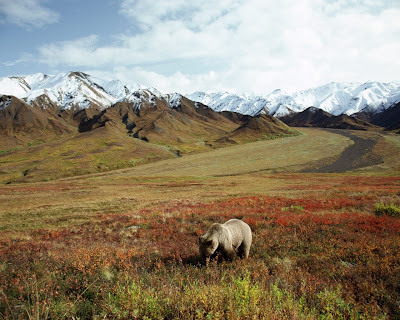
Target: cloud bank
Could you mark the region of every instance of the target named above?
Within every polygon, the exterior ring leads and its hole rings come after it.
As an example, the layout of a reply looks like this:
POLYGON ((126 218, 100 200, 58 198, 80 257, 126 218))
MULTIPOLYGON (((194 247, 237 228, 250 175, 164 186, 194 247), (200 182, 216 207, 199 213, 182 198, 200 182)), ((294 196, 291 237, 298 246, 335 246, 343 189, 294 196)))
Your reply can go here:
POLYGON ((0 0, 0 19, 4 22, 12 23, 28 29, 41 27, 47 24, 56 23, 59 19, 59 13, 56 12, 42 5, 43 1, 37 0, 0 0))
POLYGON ((101 36, 94 34, 77 39, 46 44, 38 48, 37 61, 50 66, 84 70, 154 86, 165 91, 189 92, 194 90, 215 91, 223 90, 267 93, 277 88, 295 90, 323 84, 330 81, 393 81, 400 71, 400 63, 396 56, 400 49, 399 37, 400 33, 400 7, 392 1, 361 0, 290 0, 272 1, 248 0, 195 1, 174 0, 168 1, 121 0, 118 12, 131 24, 126 32, 118 34, 110 44, 105 44, 101 36))

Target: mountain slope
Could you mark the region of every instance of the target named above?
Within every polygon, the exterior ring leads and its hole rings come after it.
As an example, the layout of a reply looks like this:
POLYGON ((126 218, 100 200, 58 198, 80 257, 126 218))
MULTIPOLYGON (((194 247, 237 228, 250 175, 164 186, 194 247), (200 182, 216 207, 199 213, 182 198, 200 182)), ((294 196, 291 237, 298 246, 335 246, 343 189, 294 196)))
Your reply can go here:
POLYGON ((53 140, 30 144, 0 152, 0 183, 8 183, 52 180, 67 177, 107 171, 122 168, 128 168, 142 164, 176 157, 175 153, 171 152, 167 147, 149 143, 139 139, 135 139, 127 135, 117 127, 106 125, 94 130, 77 134, 60 136, 53 140))
POLYGON ((70 125, 63 119, 58 117, 49 110, 44 110, 33 107, 29 105, 25 102, 15 97, 3 95, 4 96, 0 96, 0 131, 1 141, 0 146, 3 148, 12 147, 34 141, 38 140, 47 141, 58 136, 71 134, 76 129, 70 125))
MULTIPOLYGON (((200 103, 196 103, 178 94, 172 94, 164 97, 148 96, 140 104, 126 101, 117 103, 113 106, 105 110, 98 115, 80 124, 80 131, 88 131, 106 125, 124 127, 131 136, 153 143, 167 145, 172 147, 180 153, 190 152, 203 150, 216 145, 212 143, 234 131, 246 121, 243 121, 238 123, 200 103)), ((247 136, 247 141, 255 140, 259 138, 254 135, 258 129, 258 136, 272 134, 273 132, 266 127, 254 129, 252 134, 247 136)), ((237 143, 235 140, 230 142, 237 143)))
POLYGON ((236 129, 230 133, 216 141, 222 143, 232 143, 232 141, 236 143, 240 143, 258 140, 271 139, 279 137, 289 136, 298 134, 298 132, 288 126, 277 118, 265 114, 255 117, 250 117, 241 125, 236 129))
POLYGON ((384 127, 388 130, 391 131, 395 130, 400 129, 400 103, 396 103, 396 104, 385 110, 381 112, 373 112, 363 111, 359 113, 355 114, 356 117, 372 123, 378 126, 384 127))
POLYGON ((320 109, 311 107, 299 113, 293 113, 279 118, 288 125, 295 127, 310 127, 333 128, 340 129, 363 130, 378 130, 378 127, 366 121, 349 116, 344 114, 337 116, 332 115, 320 109))
POLYGON ((31 89, 29 85, 25 80, 24 78, 16 77, 8 77, 4 78, 0 78, 0 94, 6 95, 10 95, 18 97, 24 97, 31 89))

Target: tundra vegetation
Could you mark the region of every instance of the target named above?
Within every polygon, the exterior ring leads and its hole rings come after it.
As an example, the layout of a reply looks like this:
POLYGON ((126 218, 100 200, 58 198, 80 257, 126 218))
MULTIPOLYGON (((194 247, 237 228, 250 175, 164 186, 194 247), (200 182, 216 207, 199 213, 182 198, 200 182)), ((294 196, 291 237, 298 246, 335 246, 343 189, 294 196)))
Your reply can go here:
POLYGON ((309 149, 302 149, 297 146, 298 136, 243 145, 242 160, 247 166, 236 170, 234 175, 216 175, 217 168, 239 168, 238 159, 226 157, 224 163, 211 161, 229 148, 209 152, 201 162, 200 154, 116 171, 46 182, 0 185, 0 318, 7 319, 301 319, 395 319, 400 317, 400 217, 399 136, 382 137, 372 150, 382 157, 382 164, 341 174, 299 173, 295 171, 315 163, 305 156, 314 152, 312 145, 332 160, 332 144, 317 143, 324 134, 335 146, 339 154, 350 142, 332 133, 304 130, 309 140, 309 149), (239 218, 249 224, 253 232, 253 241, 249 259, 230 262, 213 262, 207 267, 201 266, 198 253, 198 237, 206 232, 211 223, 225 221, 231 218, 239 218), (262 168, 260 160, 255 160, 256 169, 251 166, 251 146, 260 158, 263 144, 267 163, 279 162, 279 167, 262 168), (188 175, 190 159, 197 160, 192 162, 195 174, 188 175), (179 166, 173 164, 182 164, 183 173, 179 175, 179 166))

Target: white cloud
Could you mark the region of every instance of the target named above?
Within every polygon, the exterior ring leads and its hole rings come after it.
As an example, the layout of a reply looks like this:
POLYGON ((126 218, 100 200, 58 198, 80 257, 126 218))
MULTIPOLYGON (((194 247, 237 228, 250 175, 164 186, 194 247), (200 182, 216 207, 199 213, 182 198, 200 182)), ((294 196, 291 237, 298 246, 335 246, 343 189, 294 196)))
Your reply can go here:
POLYGON ((171 75, 167 76, 151 71, 146 70, 140 67, 129 68, 125 67, 118 67, 113 70, 112 75, 123 81, 129 82, 134 78, 136 82, 150 87, 151 86, 156 88, 166 93, 173 92, 178 92, 184 94, 193 92, 195 88, 203 88, 207 86, 207 84, 212 84, 213 88, 218 91, 233 91, 233 89, 223 85, 223 82, 218 83, 221 79, 219 75, 212 71, 205 72, 200 74, 185 74, 179 71, 171 75))
POLYGON ((202 28, 212 22, 221 17, 226 15, 238 6, 242 0, 221 0, 217 1, 211 0, 196 1, 176 0, 171 1, 155 0, 151 1, 141 0, 122 0, 120 12, 124 15, 134 19, 143 29, 150 29, 155 25, 168 21, 181 21, 188 27, 195 29, 202 28))
POLYGON ((14 60, 6 61, 2 63, 4 66, 9 67, 23 63, 29 63, 33 61, 34 60, 34 56, 32 54, 28 53, 23 53, 18 59, 14 60))
POLYGON ((95 57, 96 47, 98 43, 98 36, 94 35, 89 36, 70 41, 61 41, 54 43, 44 45, 39 48, 39 53, 40 55, 39 62, 45 63, 51 66, 65 65, 78 66, 90 66, 94 65, 101 66, 102 62, 99 56, 95 57), (96 57, 96 61, 92 59, 96 57))
POLYGON ((56 12, 42 5, 44 1, 42 0, 0 0, 0 17, 3 22, 7 22, 19 25, 26 28, 37 27, 41 27, 47 24, 51 24, 57 22, 59 19, 59 14, 56 12))
POLYGON ((225 0, 216 2, 209 0, 199 2, 178 0, 164 1, 122 0, 120 12, 125 16, 129 17, 141 32, 120 34, 114 44, 101 44, 101 37, 95 35, 70 41, 48 44, 39 48, 40 62, 55 66, 81 67, 113 73, 123 80, 130 80, 157 87, 165 91, 222 90, 251 91, 267 93, 279 87, 294 90, 323 84, 330 81, 364 81, 368 80, 391 81, 400 73, 400 64, 394 53, 399 51, 398 37, 400 33, 400 6, 374 0, 304 0, 300 1, 290 0, 273 1, 257 0, 225 0))

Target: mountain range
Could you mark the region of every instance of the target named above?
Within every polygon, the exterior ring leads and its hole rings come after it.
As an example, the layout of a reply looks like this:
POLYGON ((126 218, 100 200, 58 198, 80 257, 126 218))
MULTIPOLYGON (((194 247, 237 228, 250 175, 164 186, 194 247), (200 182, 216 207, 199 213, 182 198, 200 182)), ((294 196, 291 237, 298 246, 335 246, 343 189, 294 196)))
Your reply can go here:
POLYGON ((217 112, 200 102, 195 102, 177 93, 164 94, 154 88, 148 88, 135 84, 124 84, 117 80, 108 81, 96 78, 81 72, 69 72, 52 76, 37 74, 25 77, 10 77, 0 79, 0 132, 3 136, 2 145, 8 141, 8 146, 24 144, 33 139, 46 140, 55 135, 78 132, 83 133, 105 126, 115 128, 136 138, 158 144, 181 147, 180 153, 190 144, 190 150, 201 149, 228 143, 237 143, 261 138, 271 134, 293 134, 293 130, 282 122, 267 115, 259 116, 257 121, 261 123, 255 127, 252 117, 217 112), (268 121, 268 125, 262 124, 268 121))
POLYGON ((249 94, 212 93, 196 92, 186 96, 190 99, 207 105, 217 111, 232 111, 253 116, 263 113, 266 113, 277 117, 281 117, 296 112, 301 112, 310 107, 317 108, 336 116, 343 114, 352 115, 362 112, 374 113, 378 113, 383 111, 400 101, 400 83, 385 83, 377 82, 355 83, 343 83, 333 82, 325 85, 289 94, 279 89, 271 93, 264 96, 260 96, 249 94))
MULTIPOLYGON (((375 129, 379 126, 392 130, 399 130, 400 83, 383 83, 377 82, 355 83, 341 83, 335 82, 290 94, 278 89, 264 96, 249 94, 213 93, 197 92, 183 96, 179 93, 165 94, 155 88, 113 80, 100 79, 81 72, 68 72, 51 76, 40 73, 23 77, 10 77, 0 78, 0 129, 10 137, 21 131, 44 131, 48 133, 73 132, 77 127, 80 132, 89 131, 107 124, 124 124, 125 128, 132 136, 162 143, 179 142, 189 136, 199 136, 199 130, 206 134, 201 134, 203 141, 235 141, 229 138, 241 136, 240 140, 250 140, 243 133, 252 128, 250 136, 254 138, 254 132, 259 131, 258 136, 268 134, 286 134, 290 131, 277 118, 292 126, 313 126, 358 129, 375 129), (270 125, 255 125, 254 116, 270 125)), ((27 134, 19 139, 27 138, 27 134)))
MULTIPOLYGON (((204 104, 218 112, 227 111, 253 116, 265 114, 281 117, 294 112, 301 112, 310 107, 321 109, 333 115, 337 116, 342 114, 353 115, 361 112, 376 113, 382 112, 400 101, 400 82, 384 83, 380 82, 348 83, 333 82, 321 86, 296 92, 290 94, 279 89, 265 95, 220 93, 212 93, 198 92, 184 95, 190 100, 204 104)), ((24 100, 29 104, 35 103, 39 97, 46 96, 61 109, 83 109, 87 107, 96 105, 103 109, 108 107, 119 101, 127 101, 139 104, 141 99, 146 98, 150 99, 154 97, 163 98, 173 103, 179 99, 180 94, 164 94, 154 88, 147 88, 139 84, 123 83, 118 80, 103 80, 81 72, 69 72, 51 76, 45 75, 40 73, 23 77, 12 77, 0 78, 0 94, 11 95, 24 100)))
POLYGON ((136 84, 129 84, 116 80, 102 80, 81 72, 69 72, 52 76, 41 74, 19 77, 0 78, 0 180, 5 183, 45 180, 135 166, 140 164, 231 145, 299 134, 292 126, 309 126, 366 130, 390 130, 400 133, 400 86, 395 83, 386 84, 375 82, 360 84, 332 83, 324 86, 290 94, 277 90, 265 96, 258 96, 247 94, 239 95, 224 93, 209 94, 198 92, 187 95, 177 93, 167 94, 155 89, 136 84))

